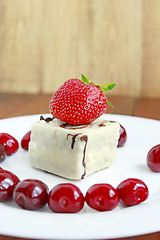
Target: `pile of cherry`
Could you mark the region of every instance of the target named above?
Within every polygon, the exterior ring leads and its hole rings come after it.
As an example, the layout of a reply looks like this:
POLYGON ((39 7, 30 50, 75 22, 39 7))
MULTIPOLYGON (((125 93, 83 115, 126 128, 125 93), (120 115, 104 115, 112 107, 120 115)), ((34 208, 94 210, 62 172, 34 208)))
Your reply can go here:
MULTIPOLYGON (((76 185, 69 183, 58 184, 50 190, 46 184, 40 180, 34 179, 27 179, 20 181, 20 179, 13 173, 0 167, 0 202, 12 200, 22 208, 29 210, 37 210, 43 208, 47 204, 52 211, 58 213, 74 213, 78 212, 83 208, 85 203, 90 207, 98 211, 109 211, 115 208, 120 202, 126 206, 134 206, 144 201, 148 198, 149 192, 148 188, 142 180, 134 178, 129 178, 123 181, 115 188, 109 184, 105 183, 101 184, 94 184, 89 188, 84 196, 80 189, 76 185)), ((3 162, 7 156, 14 154, 19 149, 19 143, 14 137, 6 133, 0 133, 0 162, 3 162)), ((155 172, 160 172, 160 144, 153 147, 148 153, 146 158, 148 167, 155 172)), ((121 124, 120 126, 120 135, 117 147, 121 147, 125 144, 127 137, 126 131, 121 124)), ((26 150, 28 150, 28 143, 29 145, 31 130, 21 139, 21 147, 26 150)))

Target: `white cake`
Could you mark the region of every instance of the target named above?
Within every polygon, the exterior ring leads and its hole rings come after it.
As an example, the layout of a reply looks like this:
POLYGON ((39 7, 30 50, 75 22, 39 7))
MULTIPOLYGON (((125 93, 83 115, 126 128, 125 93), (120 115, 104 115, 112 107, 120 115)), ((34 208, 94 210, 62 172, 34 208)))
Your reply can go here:
POLYGON ((67 178, 77 180, 82 179, 95 172, 108 167, 113 163, 116 157, 116 150, 119 137, 119 123, 98 119, 88 125, 75 126, 64 123, 59 120, 55 118, 53 119, 49 118, 45 119, 41 117, 42 120, 32 124, 31 133, 31 140, 29 146, 29 162, 33 167, 67 178))

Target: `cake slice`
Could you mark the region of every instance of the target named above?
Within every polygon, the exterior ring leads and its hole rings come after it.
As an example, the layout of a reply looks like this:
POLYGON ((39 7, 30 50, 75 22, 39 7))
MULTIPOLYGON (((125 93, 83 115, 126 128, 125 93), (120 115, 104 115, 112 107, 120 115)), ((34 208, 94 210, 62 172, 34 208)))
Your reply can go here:
POLYGON ((31 133, 31 140, 29 146, 29 163, 34 167, 66 178, 71 179, 77 180, 82 179, 93 173, 105 168, 109 167, 114 161, 116 157, 116 150, 118 142, 119 136, 119 124, 115 122, 104 120, 97 119, 90 124, 82 125, 73 125, 65 123, 55 118, 49 118, 45 119, 41 117, 41 120, 37 122, 32 124, 31 133))

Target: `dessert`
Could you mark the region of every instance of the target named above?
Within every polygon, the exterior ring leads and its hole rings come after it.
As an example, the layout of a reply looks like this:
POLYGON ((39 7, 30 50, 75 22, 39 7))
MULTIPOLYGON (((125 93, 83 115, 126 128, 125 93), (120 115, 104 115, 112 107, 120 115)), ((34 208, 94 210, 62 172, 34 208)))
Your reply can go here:
POLYGON ((41 120, 37 122, 32 124, 31 133, 31 140, 29 146, 29 153, 28 151, 29 162, 32 166, 63 177, 77 180, 82 179, 95 172, 108 167, 114 162, 116 155, 116 150, 118 142, 119 134, 119 124, 115 122, 97 119, 93 122, 89 124, 73 126, 73 125, 65 123, 55 118, 50 119, 50 121, 46 121, 41 116, 41 120))
POLYGON ((100 86, 95 84, 82 75, 82 81, 79 79, 69 79, 60 87, 52 97, 49 106, 50 113, 54 116, 51 118, 45 118, 41 117, 40 121, 33 124, 31 130, 31 140, 29 146, 29 162, 32 166, 63 177, 76 180, 85 178, 87 176, 95 172, 108 167, 112 164, 116 156, 116 152, 119 136, 119 123, 98 119, 106 110, 108 104, 111 105, 111 104, 103 93, 110 90, 116 85, 112 83, 100 86))

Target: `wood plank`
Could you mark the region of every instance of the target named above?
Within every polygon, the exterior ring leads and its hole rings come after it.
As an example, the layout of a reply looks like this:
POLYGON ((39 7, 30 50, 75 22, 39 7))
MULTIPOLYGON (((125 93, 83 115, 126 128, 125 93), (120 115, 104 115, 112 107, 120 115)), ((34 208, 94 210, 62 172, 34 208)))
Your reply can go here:
POLYGON ((160 2, 159 0, 155 0, 151 1, 149 0, 145 0, 143 1, 144 9, 144 21, 143 32, 144 30, 143 44, 144 48, 143 53, 143 75, 142 96, 145 97, 159 97, 160 95, 160 69, 159 65, 160 59, 160 16, 159 12, 160 8, 160 2))
MULTIPOLYGON (((48 113, 49 115, 49 103, 51 99, 52 95, 53 94, 31 94, 33 95, 27 94, 20 94, 16 95, 14 94, 10 95, 6 94, 1 94, 0 97, 0 118, 14 117, 18 116, 36 114, 41 114, 48 113)), ((134 110, 135 110, 138 99, 137 98, 127 97, 121 97, 109 96, 108 98, 114 107, 113 108, 109 106, 108 107, 106 113, 113 114, 130 115, 134 115, 134 110)))
POLYGON ((135 110, 135 115, 139 117, 143 117, 157 120, 160 120, 160 99, 153 99, 143 98, 138 101, 137 106, 135 110))
POLYGON ((41 90, 42 86, 41 80, 43 76, 42 55, 42 49, 43 40, 42 42, 43 27, 42 22, 43 16, 43 10, 42 1, 36 0, 31 1, 25 0, 15 0, 14 2, 11 0, 4 1, 0 1, 0 67, 0 92, 16 92, 18 93, 23 92, 36 93, 41 90))
MULTIPOLYGON (((37 239, 17 238, 18 237, 4 236, 4 235, 0 235, 0 240, 36 240, 37 239)), ((37 240, 38 240, 38 239, 37 240)))
POLYGON ((14 111, 21 106, 22 106, 23 109, 24 104, 32 99, 34 99, 35 95, 27 94, 2 94, 1 92, 0 97, 0 119, 10 117, 12 116, 12 112, 15 117, 17 115, 14 115, 14 111))
POLYGON ((113 108, 109 106, 108 107, 106 113, 115 114, 127 115, 134 116, 136 107, 137 106, 138 98, 128 97, 123 97, 121 96, 117 97, 113 96, 109 96, 108 99, 112 104, 113 106, 113 108))
MULTIPOLYGON (((118 238, 118 239, 119 240, 159 240, 160 238, 160 233, 158 232, 154 233, 148 234, 138 236, 130 237, 122 238, 118 238)), ((20 238, 8 236, 0 235, 0 240, 36 240, 36 239, 20 238)), ((110 239, 111 240, 117 240, 117 239, 110 239)))
MULTIPOLYGON (((9 117, 13 117, 20 116, 36 114, 49 113, 49 103, 52 95, 48 94, 29 95, 25 95, 27 96, 24 101, 20 101, 19 103, 20 98, 21 99, 23 100, 23 95, 19 94, 18 97, 19 95, 18 103, 12 110, 9 102, 5 105, 9 105, 8 107, 4 106, 3 107, 3 112, 4 113, 0 114, 0 118, 5 116, 5 118, 9 117)), ((3 103, 1 104, 0 102, 0 108, 3 103)), ((12 99, 14 99, 14 96, 12 96, 12 99)))
POLYGON ((97 84, 103 84, 109 82, 119 83, 112 94, 117 95, 139 96, 141 92, 142 60, 142 20, 143 15, 142 10, 142 0, 121 0, 117 1, 107 0, 27 0, 8 0, 0 2, 0 92, 37 93, 54 93, 60 85, 69 78, 80 77, 80 71, 97 84))
POLYGON ((112 92, 113 95, 117 95, 140 96, 141 90, 141 81, 142 53, 142 1, 129 0, 129 1, 122 0, 118 1, 107 1, 94 1, 93 8, 94 9, 93 20, 92 47, 91 58, 92 56, 92 71, 89 76, 95 83, 97 78, 101 84, 104 84, 106 81, 118 83, 116 87, 112 92))

